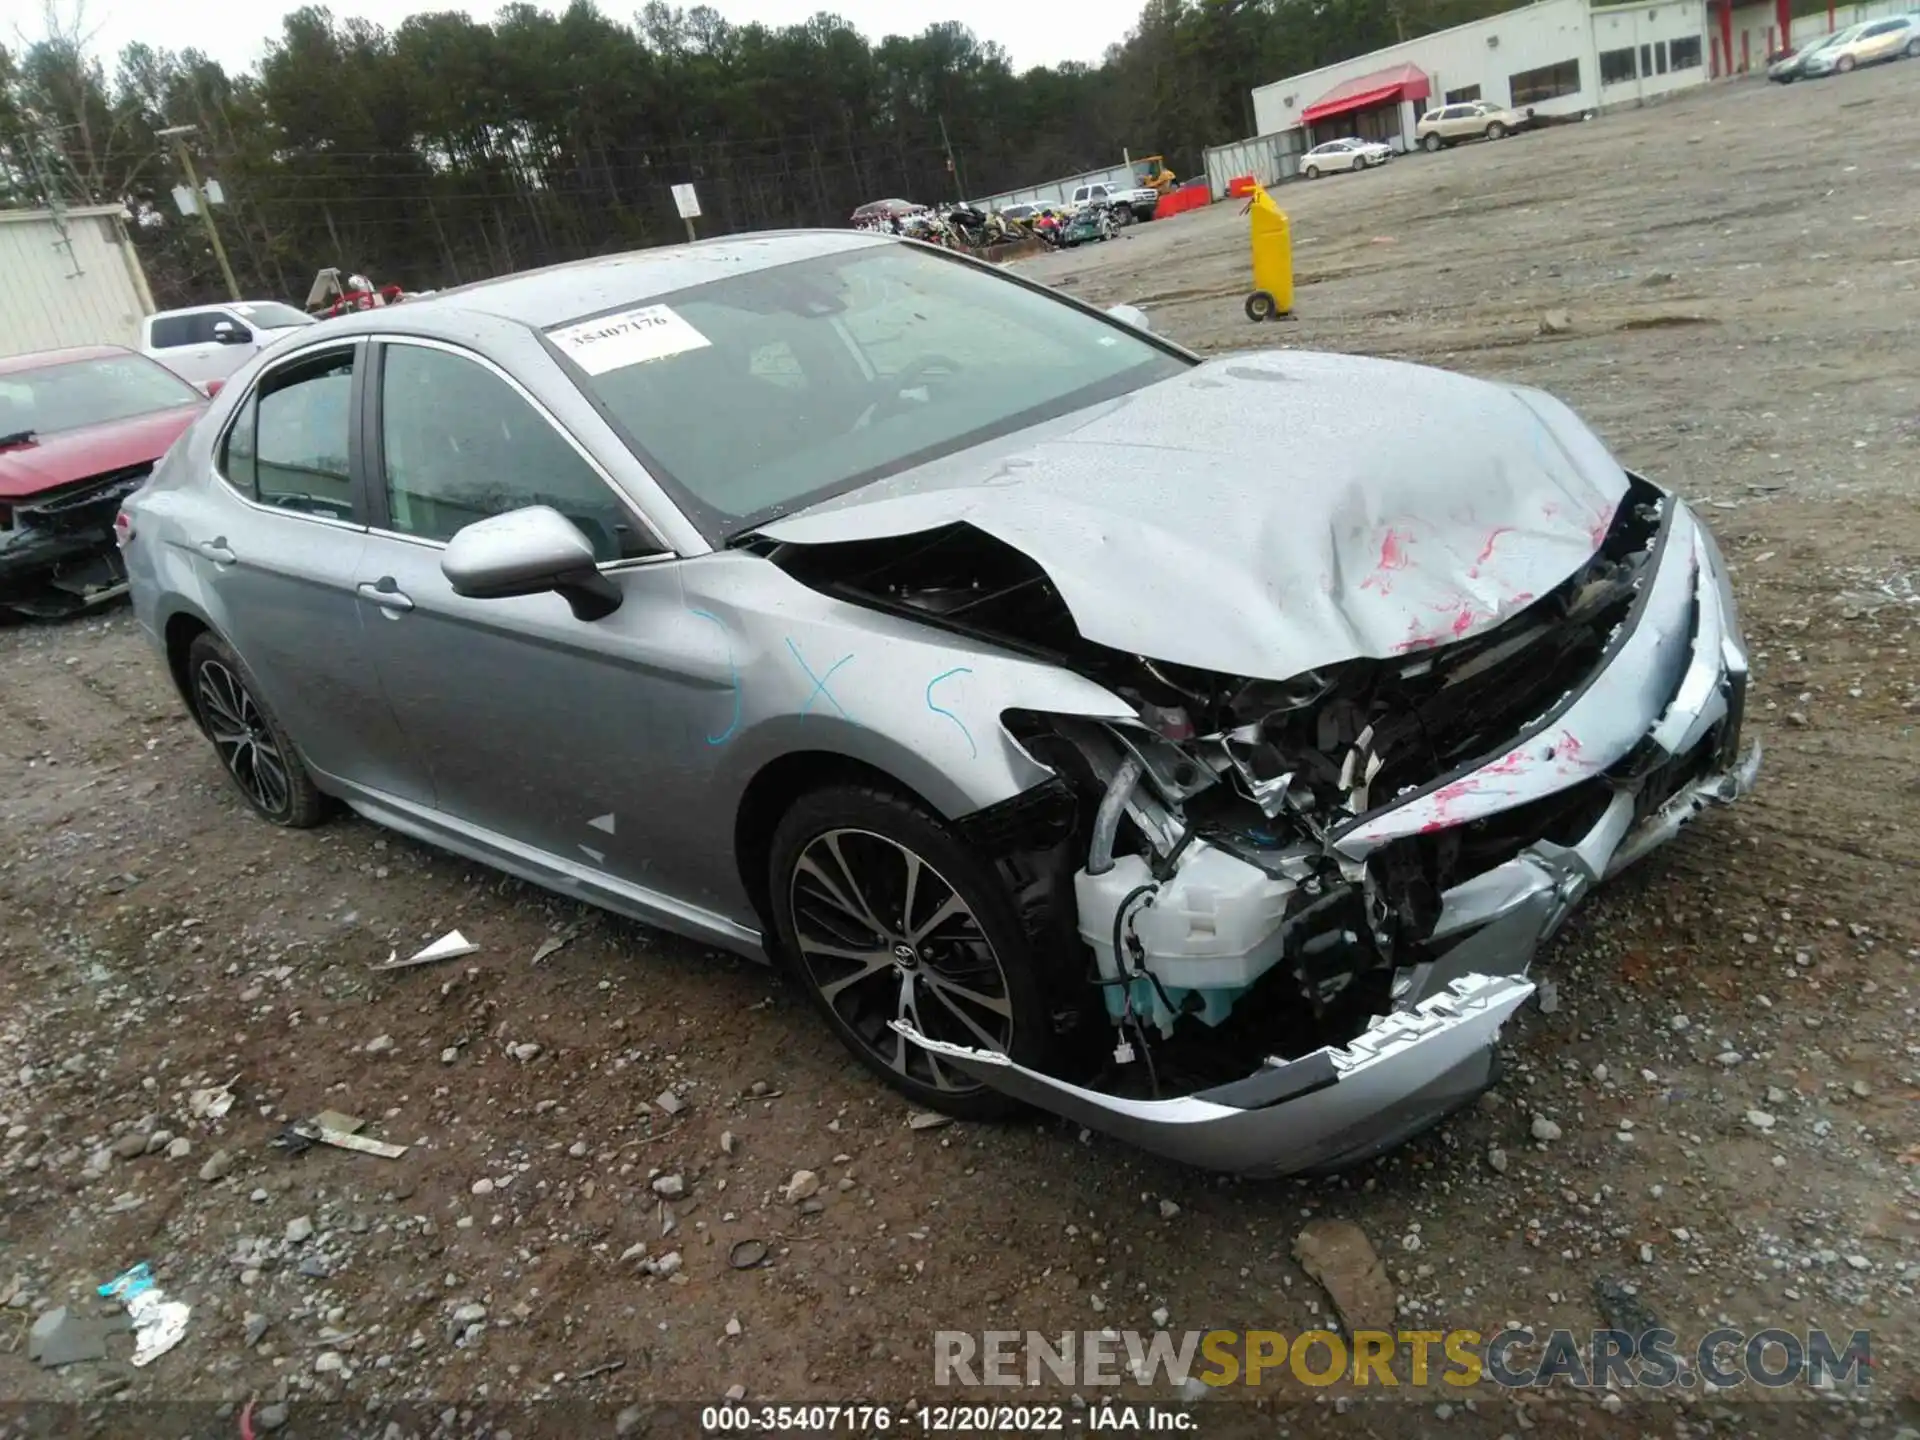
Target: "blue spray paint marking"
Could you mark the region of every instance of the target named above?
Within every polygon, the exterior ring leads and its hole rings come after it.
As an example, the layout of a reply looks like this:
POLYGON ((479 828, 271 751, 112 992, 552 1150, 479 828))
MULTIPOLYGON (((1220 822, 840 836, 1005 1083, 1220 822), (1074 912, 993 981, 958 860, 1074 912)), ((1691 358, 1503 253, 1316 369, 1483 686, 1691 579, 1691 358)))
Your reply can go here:
POLYGON ((977 745, 968 728, 957 714, 934 703, 933 696, 934 688, 949 678, 973 673, 969 667, 956 667, 938 675, 928 682, 926 689, 926 704, 930 711, 946 717, 959 727, 969 746, 971 758, 978 758, 977 745))
POLYGON ((719 617, 705 610, 690 610, 691 614, 710 621, 716 625, 726 639, 730 681, 733 699, 733 709, 730 723, 719 735, 706 735, 706 741, 711 747, 726 743, 737 732, 742 716, 742 695, 738 671, 735 661, 730 632, 719 617))
POLYGON ((851 718, 828 687, 828 682, 836 672, 854 657, 850 653, 837 660, 827 670, 824 676, 816 675, 800 653, 791 637, 786 637, 786 646, 807 676, 814 681, 814 688, 801 708, 800 715, 803 719, 810 711, 815 699, 824 696, 844 718, 851 718))

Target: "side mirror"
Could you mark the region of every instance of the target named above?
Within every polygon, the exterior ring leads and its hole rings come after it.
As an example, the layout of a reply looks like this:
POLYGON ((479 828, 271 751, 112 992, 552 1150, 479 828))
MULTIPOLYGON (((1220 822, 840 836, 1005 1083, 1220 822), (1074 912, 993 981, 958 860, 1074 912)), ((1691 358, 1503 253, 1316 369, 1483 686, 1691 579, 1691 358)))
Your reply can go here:
POLYGON ((215 323, 213 331, 216 342, 223 344, 238 344, 247 342, 252 338, 230 321, 221 320, 215 323))
POLYGON ((473 599, 499 599, 555 592, 567 601, 577 619, 593 622, 615 612, 623 595, 618 586, 597 571, 592 544, 571 521, 549 506, 530 506, 478 521, 459 530, 451 539, 442 558, 441 569, 456 594, 473 599))
POLYGON ((1150 319, 1144 311, 1135 306, 1127 304, 1120 304, 1108 308, 1105 313, 1124 324, 1147 333, 1152 333, 1152 325, 1150 319))

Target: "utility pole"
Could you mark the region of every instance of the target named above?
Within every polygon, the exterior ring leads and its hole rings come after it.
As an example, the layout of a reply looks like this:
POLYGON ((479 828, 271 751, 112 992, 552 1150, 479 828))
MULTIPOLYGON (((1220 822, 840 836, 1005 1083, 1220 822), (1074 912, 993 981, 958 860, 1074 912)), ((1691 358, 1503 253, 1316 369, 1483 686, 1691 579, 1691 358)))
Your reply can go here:
POLYGON ((155 132, 156 138, 173 140, 176 154, 202 219, 231 298, 238 303, 242 296, 212 214, 212 207, 205 190, 200 183, 186 144, 186 137, 195 133, 198 127, 193 124, 165 128, 155 132))
POLYGON ((943 113, 937 116, 949 173, 953 176, 956 187, 956 196, 961 204, 965 204, 966 198, 945 123, 943 113))

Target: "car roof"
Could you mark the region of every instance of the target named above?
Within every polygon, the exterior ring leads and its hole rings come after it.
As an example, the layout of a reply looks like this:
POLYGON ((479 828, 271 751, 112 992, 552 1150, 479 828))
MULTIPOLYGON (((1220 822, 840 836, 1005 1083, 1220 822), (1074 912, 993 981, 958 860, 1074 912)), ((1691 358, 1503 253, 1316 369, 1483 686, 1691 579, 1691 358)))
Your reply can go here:
POLYGON ((392 307, 358 312, 326 323, 328 334, 416 328, 410 321, 416 316, 422 328, 440 329, 430 322, 457 310, 491 315, 538 329, 649 302, 682 289, 731 276, 763 270, 809 258, 904 242, 889 236, 854 231, 812 230, 757 233, 589 258, 448 289, 392 307))
POLYGON ((18 373, 57 364, 114 358, 133 354, 131 350, 121 346, 104 345, 100 346, 72 347, 0 357, 0 374, 18 373))

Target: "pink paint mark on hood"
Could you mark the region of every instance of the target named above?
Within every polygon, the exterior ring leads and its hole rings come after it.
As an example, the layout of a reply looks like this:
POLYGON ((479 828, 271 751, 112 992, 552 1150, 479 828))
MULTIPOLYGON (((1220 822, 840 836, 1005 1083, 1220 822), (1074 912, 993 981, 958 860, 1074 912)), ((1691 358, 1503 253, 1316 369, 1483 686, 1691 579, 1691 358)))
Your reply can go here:
POLYGON ((1376 569, 1361 584, 1362 590, 1373 589, 1384 595, 1391 592, 1391 573, 1407 569, 1411 562, 1406 548, 1411 542, 1411 537, 1390 526, 1382 540, 1376 569))

